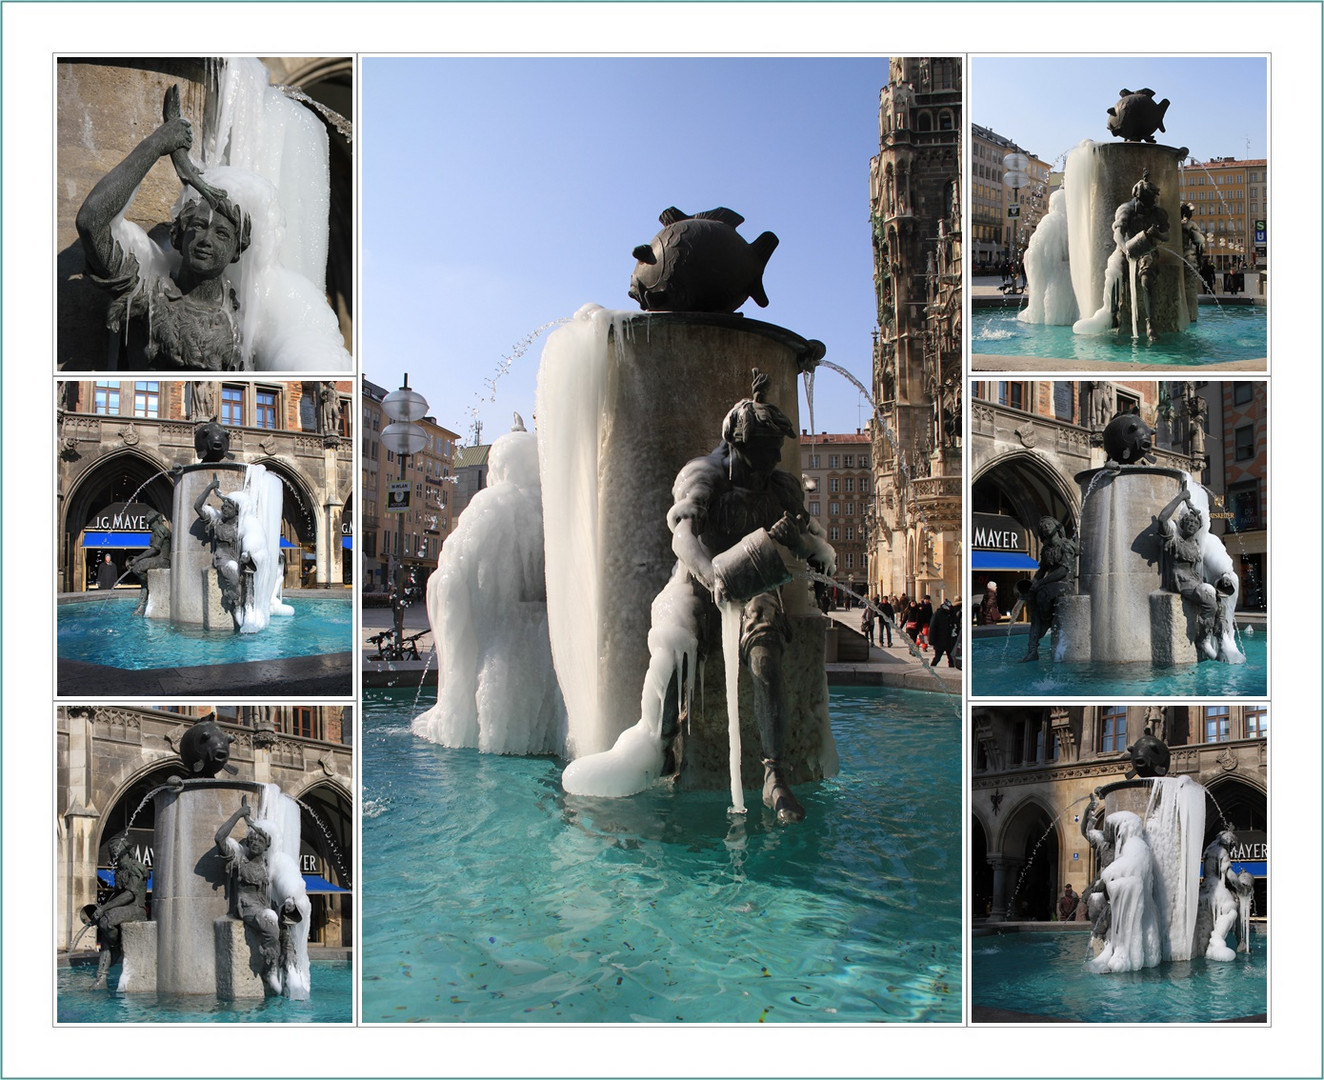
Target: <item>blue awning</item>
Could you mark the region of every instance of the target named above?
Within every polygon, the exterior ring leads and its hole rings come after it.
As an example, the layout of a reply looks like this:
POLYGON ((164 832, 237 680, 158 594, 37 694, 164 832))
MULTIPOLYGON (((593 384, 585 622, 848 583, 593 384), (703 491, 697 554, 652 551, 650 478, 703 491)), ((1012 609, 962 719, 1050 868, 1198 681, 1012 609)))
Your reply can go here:
POLYGON ((1001 570, 1014 571, 1035 571, 1039 568, 1036 560, 1023 553, 986 550, 976 550, 972 552, 971 570, 987 572, 1001 570))
MULTIPOLYGON (((306 892, 310 894, 346 893, 350 891, 328 881, 320 875, 312 874, 303 874, 306 892)), ((106 888, 114 888, 114 872, 107 869, 98 869, 97 874, 99 883, 106 888)), ((152 878, 149 874, 147 885, 149 892, 152 887, 152 878)))
POLYGON ((150 545, 150 533, 142 532, 97 532, 89 531, 84 533, 83 547, 116 548, 144 548, 150 545))
POLYGON ((310 894, 321 893, 346 893, 350 891, 328 881, 320 875, 312 874, 303 874, 306 892, 310 894))
POLYGON ((353 546, 352 541, 352 536, 345 535, 347 536, 342 536, 342 547, 346 549, 352 549, 353 546))
MULTIPOLYGON (((98 869, 97 874, 99 884, 107 888, 114 888, 114 871, 106 869, 98 869)), ((148 892, 152 887, 153 877, 149 874, 147 885, 148 892)))
POLYGON ((280 548, 285 549, 294 548, 298 546, 291 542, 283 536, 280 537, 280 548))

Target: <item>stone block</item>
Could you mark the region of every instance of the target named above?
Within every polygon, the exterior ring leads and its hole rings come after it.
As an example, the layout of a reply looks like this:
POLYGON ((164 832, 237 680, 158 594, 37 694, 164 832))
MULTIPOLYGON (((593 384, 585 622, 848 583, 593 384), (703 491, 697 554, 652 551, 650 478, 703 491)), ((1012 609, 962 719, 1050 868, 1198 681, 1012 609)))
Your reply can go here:
POLYGON ((169 568, 148 570, 148 601, 144 614, 146 618, 169 620, 171 616, 171 572, 169 568))
POLYGON ((1089 662, 1092 656, 1091 629, 1091 598, 1087 595, 1072 595, 1060 597, 1056 605, 1054 625, 1052 631, 1053 659, 1058 662, 1089 662))
POLYGON ((1199 660, 1198 652, 1188 633, 1188 618, 1182 598, 1178 593, 1160 590, 1149 595, 1150 631, 1153 664, 1164 666, 1195 663, 1199 660))
POLYGON ((266 992, 262 979, 258 935, 237 918, 227 917, 214 920, 216 987, 217 998, 221 1000, 257 999, 265 998, 266 992))
POLYGON ((122 923, 120 927, 122 954, 122 964, 118 987, 120 993, 155 993, 157 989, 157 924, 149 920, 122 923))
POLYGON ((213 570, 204 570, 201 597, 201 621, 205 630, 233 630, 235 626, 234 617, 223 607, 217 572, 213 570))

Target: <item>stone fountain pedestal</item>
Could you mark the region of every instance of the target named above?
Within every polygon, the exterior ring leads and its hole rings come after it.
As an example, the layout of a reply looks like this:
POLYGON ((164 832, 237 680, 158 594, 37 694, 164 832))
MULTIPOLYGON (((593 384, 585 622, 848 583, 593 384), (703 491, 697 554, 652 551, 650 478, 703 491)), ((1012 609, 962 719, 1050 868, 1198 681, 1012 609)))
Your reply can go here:
MULTIPOLYGON (((568 688, 562 656, 555 657, 574 733, 577 693, 603 718, 598 730, 572 747, 576 757, 609 749, 619 734, 640 719, 641 696, 649 661, 650 604, 666 583, 676 562, 666 518, 673 503, 672 486, 683 465, 719 445, 726 412, 751 393, 751 370, 757 368, 770 377, 766 398, 781 408, 798 430, 798 376, 820 356, 809 341, 783 328, 736 315, 693 313, 615 313, 607 331, 606 366, 600 377, 601 406, 592 411, 597 423, 595 503, 589 510, 596 527, 596 565, 567 557, 564 572, 585 583, 569 597, 559 597, 550 584, 560 574, 554 508, 547 505, 548 477, 543 476, 549 581, 548 607, 555 651, 557 621, 595 619, 596 663, 581 678, 597 679, 595 687, 568 688)), ((782 658, 791 715, 787 758, 790 783, 814 780, 836 773, 837 757, 828 722, 824 659, 826 622, 813 607, 803 565, 788 558, 787 565, 800 573, 781 593, 795 632, 782 658)), ((701 689, 696 681, 696 709, 685 743, 684 786, 719 788, 727 787, 727 721, 720 641, 711 643, 701 689)), ((743 786, 758 789, 763 784, 748 673, 741 671, 743 786)), ((799 445, 787 439, 780 467, 799 476, 799 445)), ((557 438, 550 428, 553 410, 545 405, 539 419, 539 438, 557 438)))
MULTIPOLYGON (((1099 143, 1087 141, 1071 152, 1066 162, 1064 187, 1068 201, 1069 254, 1072 283, 1081 318, 1091 316, 1104 302, 1104 270, 1117 245, 1111 230, 1118 207, 1131 199, 1132 188, 1148 170, 1150 182, 1159 188, 1158 205, 1168 213, 1169 237, 1157 251, 1159 272, 1153 291, 1154 326, 1158 333, 1181 331, 1195 319, 1197 296, 1188 296, 1181 236, 1179 166, 1185 150, 1158 144, 1121 142, 1099 143)), ((1134 284, 1129 264, 1118 315, 1119 333, 1144 337, 1143 315, 1137 332, 1133 319, 1134 284)))
POLYGON ((223 608, 216 572, 213 567, 213 546, 206 527, 193 509, 196 499, 215 477, 220 480, 220 491, 209 496, 209 505, 219 507, 218 497, 243 488, 246 465, 233 462, 187 464, 180 472, 174 490, 172 523, 171 566, 167 569, 149 571, 149 604, 146 617, 166 619, 176 623, 201 626, 207 629, 234 629, 235 619, 223 608))
POLYGON ((1191 635, 1195 615, 1185 611, 1181 595, 1162 588, 1162 538, 1157 525, 1157 514, 1179 492, 1184 475, 1179 470, 1130 465, 1119 470, 1087 470, 1074 477, 1088 497, 1083 499, 1080 527, 1080 547, 1077 595, 1059 598, 1054 627, 1054 659, 1062 662, 1147 663, 1166 665, 1197 663, 1200 657, 1191 635))
MULTIPOLYGON (((255 782, 222 780, 190 780, 178 791, 166 789, 156 792, 152 902, 152 922, 134 924, 126 937, 120 991, 213 995, 225 1000, 265 997, 256 935, 232 914, 225 863, 215 847, 215 830, 238 810, 245 795, 256 819, 287 815, 286 801, 274 787, 255 782)), ((299 837, 297 827, 292 836, 285 835, 285 851, 297 860, 299 837)))

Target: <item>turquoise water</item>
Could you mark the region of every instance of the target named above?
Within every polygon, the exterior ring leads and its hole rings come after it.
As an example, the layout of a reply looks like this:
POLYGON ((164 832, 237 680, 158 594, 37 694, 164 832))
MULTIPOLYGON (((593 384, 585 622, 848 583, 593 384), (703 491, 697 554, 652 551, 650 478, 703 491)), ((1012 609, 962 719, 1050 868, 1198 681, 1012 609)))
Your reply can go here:
POLYGON ((414 706, 414 691, 367 689, 363 717, 363 1022, 710 1022, 961 1021, 961 748, 959 719, 941 695, 874 689, 833 690, 830 708, 842 765, 839 778, 796 789, 810 815, 804 824, 779 829, 753 795, 748 821, 734 825, 726 815, 730 793, 653 791, 619 801, 566 796, 558 785, 562 763, 554 759, 505 757, 439 747, 410 734, 409 719, 434 702, 429 689, 414 706))
POLYGON ((62 603, 57 606, 57 657, 131 670, 277 659, 347 651, 353 649, 352 608, 348 594, 338 599, 291 599, 294 616, 274 616, 267 628, 256 634, 240 634, 233 631, 207 631, 195 626, 176 626, 166 621, 133 616, 137 594, 122 599, 62 603))
POLYGON ((1241 634, 1239 641, 1246 655, 1246 664, 1235 665, 1213 662, 1162 667, 1145 663, 1111 664, 1053 663, 1047 634, 1041 644, 1041 658, 1038 662, 1020 663, 1028 642, 1025 634, 977 636, 971 642, 971 690, 975 696, 1041 696, 1084 695, 1187 696, 1207 698, 1230 696, 1264 696, 1267 692, 1267 635, 1258 629, 1253 635, 1241 634))
POLYGON ((1228 963, 1211 962, 1199 957, 1187 962, 1168 963, 1138 972, 1095 974, 1084 966, 1089 955, 1088 932, 1021 933, 973 938, 971 953, 971 1004, 1081 1022, 1158 1023, 1199 1023, 1253 1016, 1267 1012, 1267 941, 1261 925, 1252 926, 1251 951, 1228 963))
POLYGON ((1113 335, 1075 335, 1070 326, 1052 326, 1019 322, 1017 309, 975 309, 972 313, 971 350, 976 354, 1030 356, 1116 363, 1139 362, 1151 364, 1196 365, 1267 357, 1267 315, 1264 307, 1240 306, 1214 307, 1201 305, 1199 320, 1184 332, 1164 334, 1157 343, 1113 335))
MULTIPOLYGON (((193 995, 121 994, 108 990, 91 990, 96 968, 96 961, 80 962, 57 969, 57 1022, 74 1024, 93 1023, 348 1023, 352 1021, 353 996, 353 974, 351 961, 320 958, 310 949, 311 996, 309 1001, 292 1001, 285 998, 225 1002, 193 995)), ((119 965, 111 968, 111 986, 118 980, 119 965)))

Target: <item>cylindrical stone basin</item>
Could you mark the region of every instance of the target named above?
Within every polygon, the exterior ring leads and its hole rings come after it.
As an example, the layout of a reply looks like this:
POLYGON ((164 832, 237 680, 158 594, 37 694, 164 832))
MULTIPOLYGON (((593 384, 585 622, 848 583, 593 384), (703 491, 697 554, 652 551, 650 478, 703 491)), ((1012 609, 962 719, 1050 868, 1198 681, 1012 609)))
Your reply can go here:
POLYGON ((219 510, 219 497, 243 488, 246 466, 235 462, 188 464, 182 468, 175 485, 173 507, 171 561, 170 617, 173 622, 196 625, 203 625, 207 601, 205 583, 213 566, 213 547, 208 530, 193 508, 196 499, 215 476, 220 482, 220 491, 209 495, 207 504, 219 510))
POLYGON ((1092 662, 1150 662, 1154 659, 1151 635, 1150 595, 1161 588, 1162 539, 1156 523, 1158 513, 1179 492, 1184 474, 1174 469, 1139 466, 1116 469, 1085 470, 1074 477, 1085 494, 1081 509, 1078 591, 1090 597, 1091 657, 1092 662))
MULTIPOLYGON (((225 862, 215 848, 215 832, 240 806, 246 795, 255 819, 273 818, 285 821, 289 815, 285 802, 295 807, 294 858, 298 857, 297 805, 284 798, 276 787, 252 781, 217 780, 185 780, 183 790, 162 789, 154 795, 155 816, 152 916, 157 925, 157 989, 160 993, 215 994, 217 990, 214 921, 230 914, 225 862)), ((231 835, 241 840, 247 827, 241 821, 231 835)))

